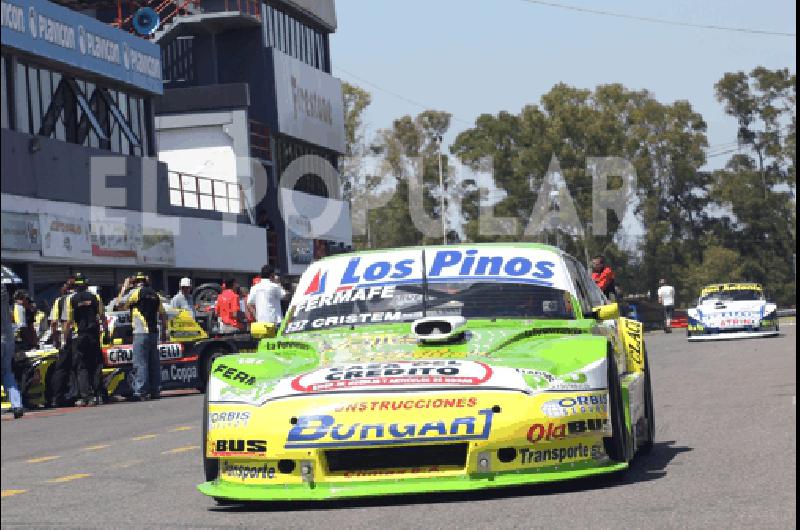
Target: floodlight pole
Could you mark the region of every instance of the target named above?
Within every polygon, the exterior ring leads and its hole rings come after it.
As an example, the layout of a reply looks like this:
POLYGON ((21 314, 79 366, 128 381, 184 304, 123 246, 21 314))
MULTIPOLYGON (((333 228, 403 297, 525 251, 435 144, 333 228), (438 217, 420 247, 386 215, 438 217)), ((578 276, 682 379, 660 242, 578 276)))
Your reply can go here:
POLYGON ((442 136, 437 136, 436 139, 438 143, 438 164, 439 172, 440 198, 440 212, 442 224, 443 244, 447 245, 447 225, 445 205, 445 190, 443 176, 443 164, 441 146, 442 148, 442 136))

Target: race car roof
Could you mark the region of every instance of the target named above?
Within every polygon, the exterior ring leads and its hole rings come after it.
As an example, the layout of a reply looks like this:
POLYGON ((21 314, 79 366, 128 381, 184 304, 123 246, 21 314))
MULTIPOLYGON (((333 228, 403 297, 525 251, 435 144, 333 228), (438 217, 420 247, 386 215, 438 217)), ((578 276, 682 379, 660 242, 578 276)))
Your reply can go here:
POLYGON ((296 305, 306 298, 331 295, 347 290, 425 282, 429 283, 449 283, 467 281, 482 281, 532 284, 561 290, 574 294, 574 284, 564 262, 565 253, 559 249, 544 244, 487 244, 397 248, 337 255, 317 262, 308 268, 300 280, 291 305, 296 305))

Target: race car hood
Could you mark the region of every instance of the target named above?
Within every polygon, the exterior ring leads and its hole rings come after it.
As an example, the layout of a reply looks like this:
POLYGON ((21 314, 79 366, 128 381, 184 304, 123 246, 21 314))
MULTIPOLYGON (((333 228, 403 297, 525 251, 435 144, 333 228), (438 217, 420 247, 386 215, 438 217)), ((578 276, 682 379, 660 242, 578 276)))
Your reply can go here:
POLYGON ((606 387, 606 338, 590 334, 588 322, 528 322, 524 325, 492 322, 470 323, 462 340, 452 344, 421 344, 411 333, 408 324, 355 330, 306 333, 262 342, 259 353, 228 356, 217 360, 212 368, 208 390, 209 401, 262 405, 270 401, 315 395, 454 390, 496 390, 531 393, 541 390, 588 390, 606 387))

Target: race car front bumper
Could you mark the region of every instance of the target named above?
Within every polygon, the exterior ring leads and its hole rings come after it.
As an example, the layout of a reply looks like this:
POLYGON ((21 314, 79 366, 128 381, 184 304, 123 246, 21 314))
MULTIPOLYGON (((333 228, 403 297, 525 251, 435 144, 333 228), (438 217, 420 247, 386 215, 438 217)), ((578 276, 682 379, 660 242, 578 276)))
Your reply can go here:
POLYGON ((718 322, 712 321, 711 322, 689 316, 687 328, 687 337, 690 342, 733 340, 753 338, 760 338, 777 336, 780 334, 778 321, 776 313, 773 312, 761 318, 747 323, 749 325, 730 328, 722 328, 718 327, 718 322))
POLYGON ((254 501, 307 501, 330 500, 389 495, 400 495, 466 491, 527 485, 577 479, 622 471, 628 468, 628 463, 611 462, 601 465, 594 463, 577 463, 531 470, 517 470, 509 472, 439 476, 434 479, 429 478, 395 478, 380 480, 326 483, 328 482, 274 485, 275 486, 239 484, 220 480, 202 483, 197 487, 200 492, 219 500, 231 500, 243 502, 254 501))
MULTIPOLYGON (((450 390, 443 392, 327 395, 275 400, 263 406, 226 403, 209 403, 206 457, 218 461, 218 477, 198 486, 199 491, 214 498, 243 501, 268 500, 313 500, 471 490, 566 480, 623 470, 628 466, 613 460, 607 455, 603 440, 612 435, 606 391, 561 391, 532 394, 506 391, 450 390)), ((636 385, 625 385, 624 406, 630 406, 628 400, 639 393, 636 385)), ((631 416, 640 417, 639 407, 632 407, 631 416)))
POLYGON ((757 338, 772 337, 777 336, 781 333, 777 330, 771 330, 767 331, 745 331, 718 333, 712 333, 694 334, 689 336, 688 339, 691 342, 712 341, 735 340, 740 339, 757 338))

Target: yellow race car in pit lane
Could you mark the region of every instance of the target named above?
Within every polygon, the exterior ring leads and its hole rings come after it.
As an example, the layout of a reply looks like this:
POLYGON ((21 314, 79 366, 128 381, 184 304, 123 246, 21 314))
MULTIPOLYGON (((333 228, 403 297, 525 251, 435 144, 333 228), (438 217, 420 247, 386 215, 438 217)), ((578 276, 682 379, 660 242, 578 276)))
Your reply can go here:
POLYGON ((211 369, 203 422, 205 483, 198 490, 222 503, 265 500, 306 500, 481 489, 584 477, 626 469, 637 450, 649 449, 654 442, 655 420, 649 368, 641 323, 620 317, 617 304, 609 304, 580 263, 554 247, 530 244, 501 244, 398 249, 336 256, 316 262, 304 273, 277 338, 261 341, 258 353, 218 358, 211 369))
MULTIPOLYGON (((158 344, 161 360, 161 385, 163 390, 186 389, 197 389, 204 392, 211 364, 216 357, 244 351, 254 351, 260 339, 269 335, 269 329, 259 327, 251 333, 209 336, 192 317, 188 311, 168 309, 168 340, 158 344)), ((133 353, 130 317, 128 311, 114 311, 107 314, 109 337, 102 337, 103 380, 109 396, 128 396, 131 392, 127 377, 132 368, 133 353)), ((33 409, 47 406, 52 400, 50 381, 52 372, 49 370, 57 358, 59 350, 43 341, 37 349, 19 352, 13 364, 25 408, 33 409)), ((2 396, 2 410, 11 409, 4 390, 2 396)))

